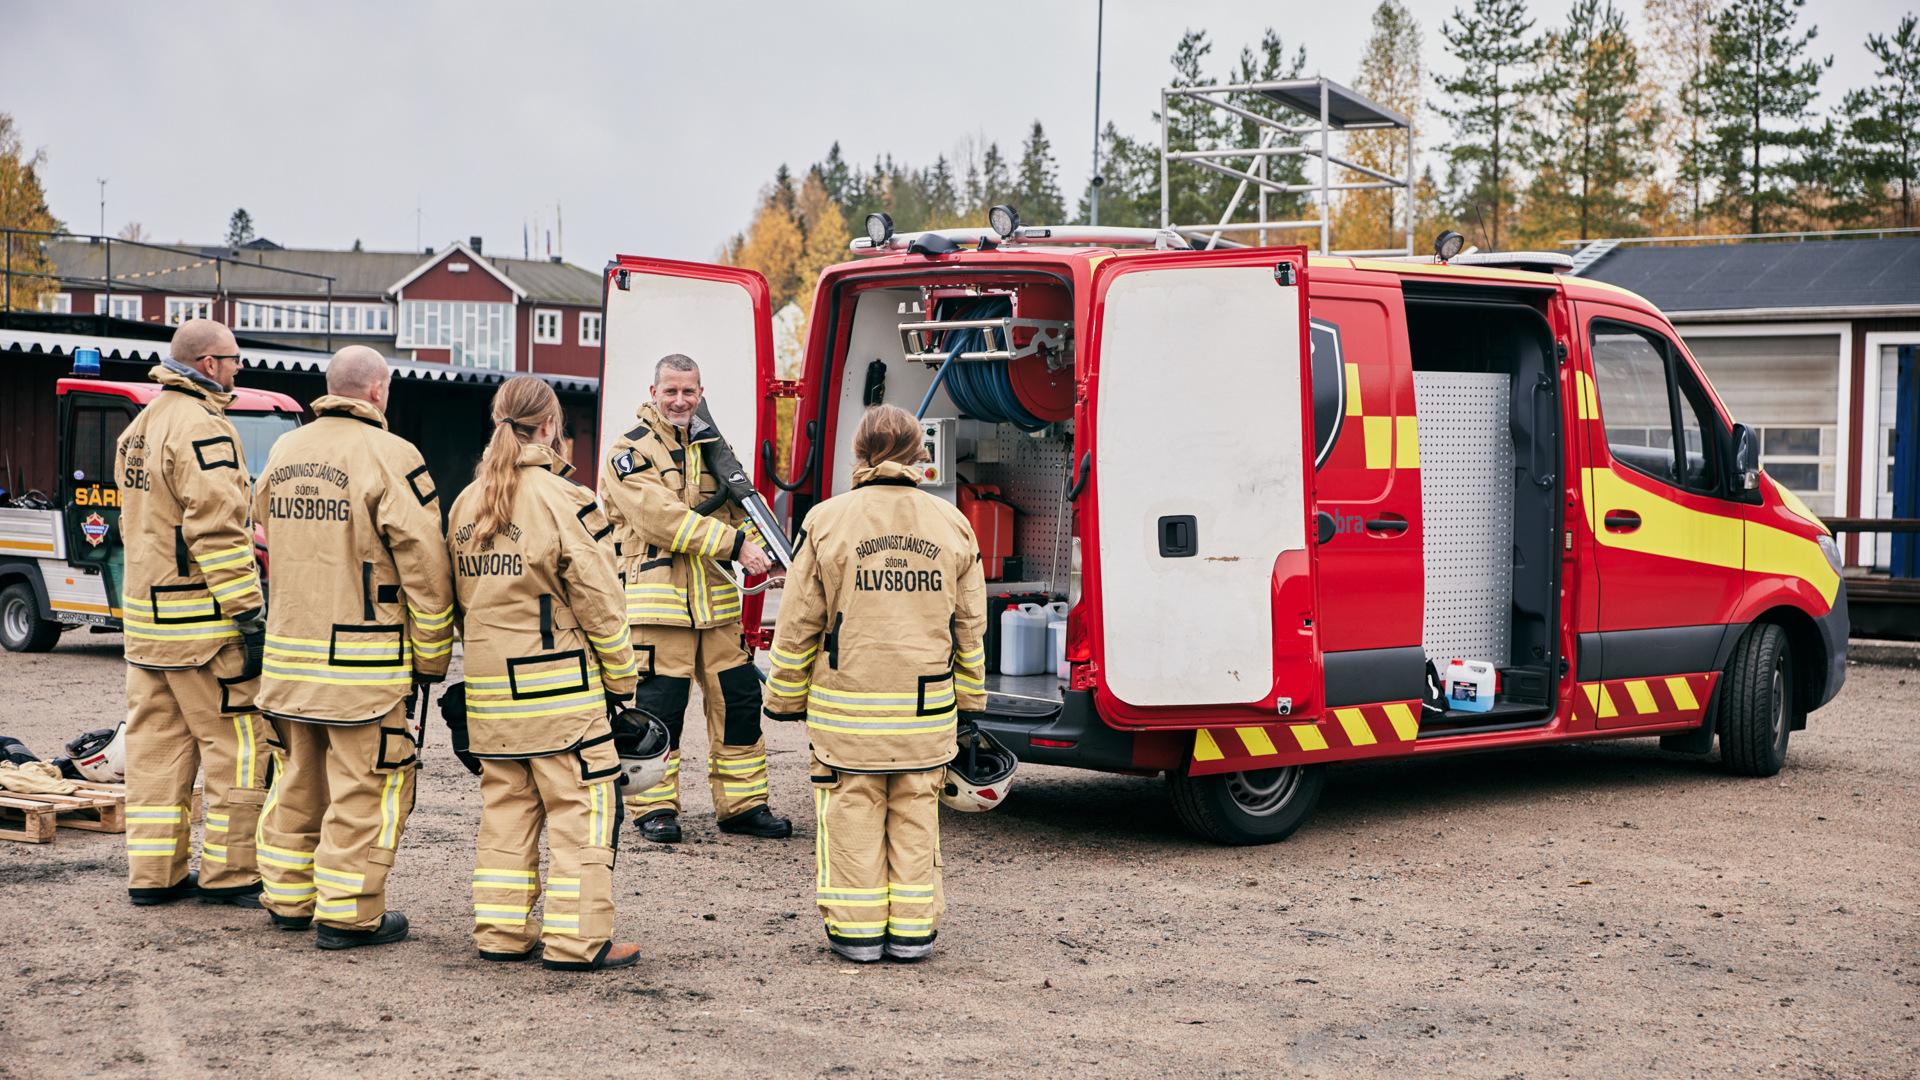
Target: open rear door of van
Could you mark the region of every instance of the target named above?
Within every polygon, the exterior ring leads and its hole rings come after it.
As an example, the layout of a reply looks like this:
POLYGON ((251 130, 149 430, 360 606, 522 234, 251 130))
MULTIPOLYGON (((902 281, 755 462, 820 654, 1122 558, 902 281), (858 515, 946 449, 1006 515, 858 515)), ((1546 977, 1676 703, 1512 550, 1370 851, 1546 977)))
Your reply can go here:
POLYGON ((1114 258, 1102 263, 1095 276, 1094 311, 1099 325, 1090 392, 1094 433, 1091 592, 1098 605, 1092 640, 1102 716, 1125 726, 1190 727, 1319 715, 1324 688, 1315 624, 1312 377, 1305 248, 1114 258))
MULTIPOLYGON (((636 411, 649 401, 655 363, 672 353, 688 356, 699 365, 706 404, 714 422, 747 469, 754 470, 760 439, 773 436, 773 403, 763 392, 775 373, 770 290, 762 274, 748 269, 621 255, 606 267, 597 460, 604 465, 614 440, 637 425, 636 411)), ((761 595, 746 598, 745 629, 758 630, 761 595)), ((765 477, 755 477, 764 496, 771 488, 765 477)))

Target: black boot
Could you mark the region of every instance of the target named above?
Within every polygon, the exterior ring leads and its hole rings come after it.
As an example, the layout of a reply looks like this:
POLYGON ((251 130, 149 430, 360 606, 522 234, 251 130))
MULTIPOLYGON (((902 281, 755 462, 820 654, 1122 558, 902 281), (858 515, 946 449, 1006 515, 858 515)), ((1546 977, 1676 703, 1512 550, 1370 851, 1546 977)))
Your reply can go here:
POLYGON ((677 819, 677 815, 671 811, 662 811, 643 819, 639 823, 639 828, 644 838, 650 841, 665 844, 682 842, 682 831, 677 819))
POLYGON ((404 940, 409 934, 409 924, 407 918, 401 913, 389 911, 384 914, 380 923, 376 928, 361 930, 336 929, 323 923, 319 925, 316 940, 317 946, 322 949, 335 950, 364 946, 389 944, 404 940))
POLYGON ((792 835, 792 826, 789 819, 774 816, 765 805, 718 822, 718 826, 723 832, 743 834, 772 839, 785 839, 792 835))
POLYGON ((263 905, 261 898, 263 886, 259 884, 231 891, 211 892, 204 890, 199 891, 199 898, 202 903, 225 905, 253 909, 261 909, 263 905))
POLYGON ((288 931, 304 931, 311 928, 312 916, 287 916, 270 912, 270 925, 277 929, 288 931))
POLYGON ((132 904, 139 906, 146 906, 170 903, 196 893, 198 889, 198 876, 196 871, 190 871, 181 881, 167 888, 152 888, 130 889, 129 893, 132 904))

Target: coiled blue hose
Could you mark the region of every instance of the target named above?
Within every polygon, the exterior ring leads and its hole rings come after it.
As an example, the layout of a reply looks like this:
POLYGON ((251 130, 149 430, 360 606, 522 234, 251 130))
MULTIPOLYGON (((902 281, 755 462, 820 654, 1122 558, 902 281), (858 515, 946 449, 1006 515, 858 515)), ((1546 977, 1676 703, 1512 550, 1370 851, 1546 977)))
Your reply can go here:
MULTIPOLYGON (((1024 408, 1010 383, 1006 360, 955 361, 958 353, 986 351, 987 331, 976 327, 946 331, 940 349, 949 354, 924 399, 918 414, 923 417, 934 393, 944 383, 951 398, 960 412, 974 419, 995 424, 1008 423, 1031 433, 1048 425, 1024 408)), ((985 297, 960 303, 944 302, 936 313, 936 319, 972 320, 1004 318, 1013 314, 1009 297, 985 297)))

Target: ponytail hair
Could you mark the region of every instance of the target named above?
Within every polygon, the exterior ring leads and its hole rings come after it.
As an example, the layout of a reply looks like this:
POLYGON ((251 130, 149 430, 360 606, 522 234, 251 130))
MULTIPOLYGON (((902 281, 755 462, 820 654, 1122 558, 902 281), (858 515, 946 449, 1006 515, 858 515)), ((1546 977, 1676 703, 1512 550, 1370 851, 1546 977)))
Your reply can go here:
POLYGON ((860 418, 853 439, 853 450, 858 463, 875 467, 889 461, 911 466, 929 460, 921 427, 912 415, 896 405, 880 404, 868 408, 860 418))
POLYGON ((557 433, 561 410, 551 385, 533 376, 519 376, 506 381, 494 395, 492 406, 493 432, 474 476, 481 489, 475 521, 475 540, 484 542, 502 531, 510 521, 518 484, 517 464, 522 446, 532 442, 542 424, 551 419, 557 433))

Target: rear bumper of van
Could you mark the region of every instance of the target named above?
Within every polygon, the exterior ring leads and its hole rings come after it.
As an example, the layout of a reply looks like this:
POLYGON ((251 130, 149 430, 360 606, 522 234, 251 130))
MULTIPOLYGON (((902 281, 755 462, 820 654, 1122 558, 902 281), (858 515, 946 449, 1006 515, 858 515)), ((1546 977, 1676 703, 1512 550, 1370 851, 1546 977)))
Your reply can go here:
POLYGON ((1099 718, 1090 691, 1064 690, 1059 712, 1044 717, 1019 717, 989 712, 978 725, 1002 743, 1023 762, 1110 771, 1135 771, 1135 734, 1110 727, 1099 718))

